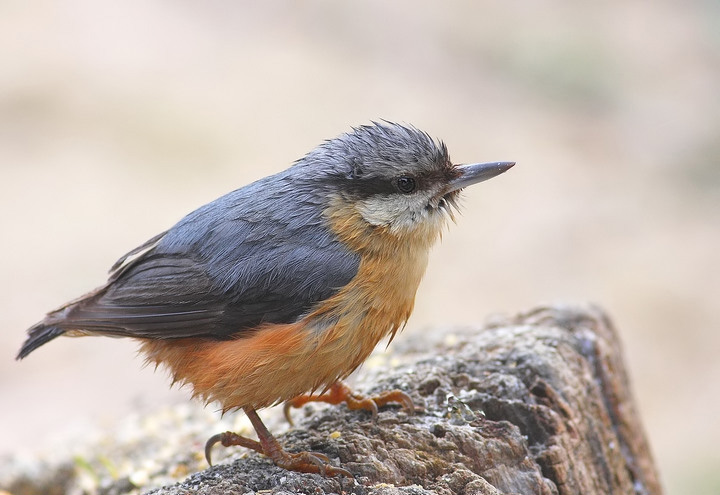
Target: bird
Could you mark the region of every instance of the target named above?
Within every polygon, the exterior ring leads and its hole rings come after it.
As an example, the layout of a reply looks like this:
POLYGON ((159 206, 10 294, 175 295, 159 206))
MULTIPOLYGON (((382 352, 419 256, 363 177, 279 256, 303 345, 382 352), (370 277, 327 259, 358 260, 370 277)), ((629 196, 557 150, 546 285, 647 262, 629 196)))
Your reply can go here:
POLYGON ((178 223, 122 256, 110 269, 107 283, 49 313, 29 330, 16 358, 21 359, 58 336, 105 336, 134 338, 148 363, 168 368, 173 383, 191 386, 193 396, 220 405, 222 412, 243 410, 256 430, 258 441, 227 431, 209 438, 204 449, 209 464, 214 444, 243 446, 266 455, 279 467, 294 471, 353 477, 347 469, 331 465, 329 457, 317 452, 286 452, 260 419, 257 410, 285 402, 286 409, 316 400, 370 410, 375 416, 378 407, 397 401, 412 414, 413 401, 404 391, 387 391, 374 398, 356 394, 342 381, 361 365, 383 338, 392 339, 405 325, 413 309, 416 293, 428 263, 428 254, 449 221, 455 221, 461 190, 510 170, 514 162, 452 164, 446 145, 411 125, 382 121, 358 126, 316 147, 288 168, 226 194, 186 215, 178 223))

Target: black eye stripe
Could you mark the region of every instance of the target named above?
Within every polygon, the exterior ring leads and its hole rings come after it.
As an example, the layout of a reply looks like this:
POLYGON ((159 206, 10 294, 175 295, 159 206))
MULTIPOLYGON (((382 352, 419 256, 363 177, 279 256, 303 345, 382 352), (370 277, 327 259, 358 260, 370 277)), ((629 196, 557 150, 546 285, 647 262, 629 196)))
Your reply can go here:
POLYGON ((335 178, 332 181, 338 189, 343 190, 359 197, 368 197, 379 194, 386 195, 397 192, 393 184, 389 179, 385 178, 366 176, 359 174, 349 177, 335 178))
POLYGON ((359 198, 365 198, 376 195, 386 195, 399 194, 409 195, 421 188, 425 181, 423 177, 417 177, 408 175, 404 175, 392 177, 382 177, 364 174, 360 171, 356 170, 351 170, 344 176, 337 175, 326 178, 328 183, 334 184, 334 187, 359 198))

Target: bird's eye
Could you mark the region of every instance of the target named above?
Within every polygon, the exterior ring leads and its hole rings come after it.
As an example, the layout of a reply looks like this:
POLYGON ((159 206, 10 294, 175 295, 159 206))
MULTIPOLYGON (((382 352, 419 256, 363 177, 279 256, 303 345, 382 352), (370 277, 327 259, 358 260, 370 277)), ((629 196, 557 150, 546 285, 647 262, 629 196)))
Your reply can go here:
POLYGON ((404 194, 409 194, 415 191, 416 187, 416 182, 414 178, 405 176, 401 176, 396 181, 396 186, 399 191, 404 194))

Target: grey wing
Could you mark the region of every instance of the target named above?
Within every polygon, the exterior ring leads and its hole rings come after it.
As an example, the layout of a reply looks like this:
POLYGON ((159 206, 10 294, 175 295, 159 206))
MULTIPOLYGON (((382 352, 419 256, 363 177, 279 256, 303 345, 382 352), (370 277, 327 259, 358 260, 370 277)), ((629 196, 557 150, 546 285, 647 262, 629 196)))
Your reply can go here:
POLYGON ((206 261, 184 255, 157 252, 156 247, 129 264, 120 266, 121 273, 112 275, 108 285, 56 313, 49 315, 46 322, 67 330, 145 338, 162 338, 203 337, 226 338, 263 323, 289 323, 297 320, 317 303, 331 296, 352 279, 357 271, 357 258, 339 245, 326 246, 321 250, 292 243, 278 247, 265 246, 265 251, 248 254, 237 266, 213 267, 209 269, 206 261))
POLYGON ((51 312, 41 321, 28 330, 28 336, 17 355, 18 359, 22 359, 42 345, 65 333, 94 334, 151 338, 167 338, 200 335, 211 335, 220 329, 223 316, 221 304, 208 298, 211 285, 205 275, 191 261, 180 258, 160 257, 151 255, 157 237, 121 258, 115 266, 107 284, 51 312), (130 257, 138 255, 129 262, 130 257))
POLYGON ((325 226, 318 194, 288 194, 290 177, 267 178, 228 194, 194 211, 169 230, 153 238, 124 256, 114 265, 106 285, 48 314, 44 320, 33 327, 18 356, 22 358, 41 345, 66 332, 165 339, 189 337, 229 338, 265 323, 290 323, 298 320, 320 302, 332 296, 355 277, 360 261, 358 255, 344 246, 325 226))
POLYGON ((107 285, 51 314, 39 325, 59 331, 78 330, 85 332, 146 338, 176 338, 201 336, 226 339, 263 323, 290 323, 298 320, 319 302, 332 296, 356 275, 360 257, 344 246, 326 227, 317 207, 305 201, 292 208, 260 208, 264 191, 245 188, 229 194, 193 212, 167 232, 153 238, 120 259, 113 268, 107 285))
POLYGON ((190 259, 177 256, 158 256, 151 251, 113 272, 107 285, 49 315, 44 323, 49 323, 66 330, 75 330, 87 333, 154 338, 166 338, 211 335, 219 330, 223 319, 223 307, 221 298, 213 296, 212 283, 204 272, 190 259))

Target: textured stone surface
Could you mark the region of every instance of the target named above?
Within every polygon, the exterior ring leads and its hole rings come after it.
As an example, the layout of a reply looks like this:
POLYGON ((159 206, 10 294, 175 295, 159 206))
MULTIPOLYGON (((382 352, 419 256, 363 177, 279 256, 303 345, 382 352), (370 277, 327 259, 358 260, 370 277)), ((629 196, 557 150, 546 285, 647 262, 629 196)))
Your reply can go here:
POLYGON ((412 395, 420 411, 410 418, 397 409, 385 408, 374 425, 366 413, 331 407, 303 422, 303 429, 290 432, 282 440, 290 450, 307 449, 322 452, 355 474, 357 482, 284 472, 255 455, 201 472, 176 486, 159 489, 154 494, 249 492, 253 491, 323 493, 394 493, 487 494, 513 493, 532 494, 657 494, 661 491, 631 395, 617 337, 605 314, 594 308, 540 308, 511 320, 498 322, 485 329, 463 335, 453 346, 436 346, 435 356, 426 356, 381 381, 374 390, 400 388, 412 395))
MULTIPOLYGON (((449 329, 436 335, 453 335, 443 343, 407 342, 399 347, 397 359, 403 363, 394 369, 375 370, 385 377, 374 381, 368 393, 399 387, 414 398, 417 413, 410 417, 394 405, 383 408, 374 423, 367 412, 347 410, 346 406, 306 407, 305 411, 294 411, 298 426, 278 438, 289 451, 310 450, 324 453, 356 476, 351 480, 288 472, 274 466, 269 460, 239 448, 216 447, 218 455, 232 455, 211 468, 193 474, 177 484, 153 489, 153 495, 188 494, 262 493, 449 494, 483 495, 512 494, 658 494, 662 493, 630 391, 617 336, 607 317, 597 308, 542 307, 513 318, 497 320, 482 329, 449 329)), ((133 476, 105 483, 97 493, 137 493, 158 483, 133 476)), ((186 465, 188 473, 201 468, 203 462, 176 456, 164 462, 186 465)), ((171 468, 158 469, 167 475, 171 468)))

